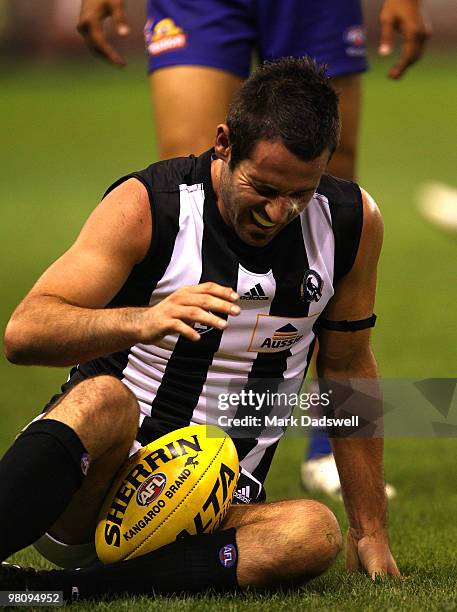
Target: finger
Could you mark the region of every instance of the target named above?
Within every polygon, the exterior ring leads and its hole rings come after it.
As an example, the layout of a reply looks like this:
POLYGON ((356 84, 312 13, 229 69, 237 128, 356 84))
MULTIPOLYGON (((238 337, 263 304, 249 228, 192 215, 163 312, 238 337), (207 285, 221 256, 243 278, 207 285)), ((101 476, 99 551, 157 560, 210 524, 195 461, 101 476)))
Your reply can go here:
POLYGON ((99 24, 95 25, 87 22, 83 22, 78 25, 78 30, 83 36, 89 48, 95 53, 106 59, 112 63, 118 65, 125 65, 125 61, 123 59, 117 52, 108 42, 105 36, 102 28, 99 24))
POLYGON ((388 574, 396 577, 400 577, 401 573, 398 568, 397 564, 394 558, 391 553, 389 555, 387 571, 388 571, 388 574))
POLYGON ((130 28, 127 23, 125 13, 124 6, 124 2, 118 2, 113 6, 112 13, 112 18, 118 35, 124 37, 130 34, 130 28))
POLYGON ((399 61, 396 64, 389 72, 389 77, 395 79, 400 78, 410 66, 418 60, 422 54, 425 42, 425 37, 421 34, 406 34, 404 40, 399 61))
POLYGON ((188 300, 187 305, 197 306, 207 311, 223 313, 232 316, 236 316, 240 314, 240 307, 232 302, 206 294, 189 295, 187 299, 188 300))
POLYGON ((200 340, 201 338, 200 334, 192 327, 181 320, 176 320, 168 333, 177 333, 182 336, 186 337, 187 339, 195 342, 200 340))
POLYGON ((181 320, 191 323, 198 323, 203 324, 209 327, 215 327, 221 329, 225 329, 228 324, 226 320, 216 316, 212 313, 197 307, 184 307, 178 311, 179 313, 177 317, 181 320))
POLYGON ((347 535, 346 564, 346 568, 350 573, 360 571, 361 567, 358 555, 357 548, 357 543, 351 535, 349 532, 347 535))
POLYGON ((383 56, 387 56, 391 54, 393 50, 394 46, 394 23, 392 19, 385 18, 380 20, 380 40, 378 50, 379 55, 383 56))
POLYGON ((363 538, 361 539, 358 544, 359 559, 363 567, 372 580, 383 579, 387 573, 387 554, 388 550, 384 544, 377 544, 363 538))
POLYGON ((217 283, 211 282, 206 282, 201 284, 192 286, 187 288, 192 292, 197 293, 208 293, 217 297, 224 299, 229 300, 233 302, 239 299, 239 295, 230 287, 223 286, 217 283))

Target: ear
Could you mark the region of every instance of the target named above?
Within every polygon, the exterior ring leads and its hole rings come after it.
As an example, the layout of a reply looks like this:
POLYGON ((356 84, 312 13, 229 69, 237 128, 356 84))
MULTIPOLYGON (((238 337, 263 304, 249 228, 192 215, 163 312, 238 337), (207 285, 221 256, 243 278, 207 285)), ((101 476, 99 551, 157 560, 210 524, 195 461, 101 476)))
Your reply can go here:
POLYGON ((217 128, 216 140, 215 145, 215 153, 217 158, 227 163, 230 161, 231 150, 230 137, 230 130, 226 124, 220 124, 217 128))

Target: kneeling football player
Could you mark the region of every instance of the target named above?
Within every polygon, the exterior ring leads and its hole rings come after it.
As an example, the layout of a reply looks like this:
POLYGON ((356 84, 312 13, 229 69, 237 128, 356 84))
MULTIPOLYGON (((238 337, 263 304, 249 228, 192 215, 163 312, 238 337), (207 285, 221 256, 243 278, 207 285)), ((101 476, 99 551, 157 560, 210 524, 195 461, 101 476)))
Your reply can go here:
MULTIPOLYGON (((338 99, 320 68, 308 59, 286 59, 260 66, 242 86, 224 123, 217 127, 215 148, 198 157, 179 158, 157 163, 117 180, 90 216, 73 246, 48 268, 14 312, 5 333, 5 352, 12 363, 74 367, 67 382, 38 418, 22 432, 0 462, 0 517, 3 528, 0 544, 1 560, 34 542, 44 556, 65 569, 40 572, 2 565, 1 589, 63 590, 67 599, 110 595, 194 592, 210 588, 221 590, 303 582, 327 570, 341 548, 340 530, 332 511, 317 502, 301 499, 266 504, 263 483, 284 428, 267 426, 267 415, 288 419, 291 406, 238 405, 223 413, 234 418, 258 417, 243 433, 229 426, 243 473, 232 505, 218 531, 180 539, 146 555, 109 565, 98 564, 93 543, 98 516, 114 477, 131 453, 172 430, 192 424, 221 424, 215 387, 275 394, 285 383, 289 391, 299 392, 318 335, 317 375, 327 379, 377 379, 377 368, 370 345, 378 258, 382 240, 382 224, 378 208, 369 195, 354 184, 322 175, 339 139, 338 99)), ((349 521, 348 569, 399 574, 388 544, 381 438, 334 438, 333 447, 349 521)))

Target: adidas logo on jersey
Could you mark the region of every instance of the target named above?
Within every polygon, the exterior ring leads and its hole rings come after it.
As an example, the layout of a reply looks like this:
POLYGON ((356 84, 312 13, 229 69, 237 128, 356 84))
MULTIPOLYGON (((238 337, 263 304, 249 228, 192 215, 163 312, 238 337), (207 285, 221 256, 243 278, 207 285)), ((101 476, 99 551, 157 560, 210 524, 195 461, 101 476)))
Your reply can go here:
POLYGON ((247 486, 240 488, 242 489, 237 489, 234 494, 235 498, 242 503, 249 504, 251 500, 250 495, 250 491, 251 487, 249 485, 247 486))
POLYGON ((243 294, 240 298, 242 300, 269 300, 268 296, 266 296, 264 291, 260 283, 258 283, 248 291, 243 294))
POLYGON ((285 348, 291 346, 299 341, 303 336, 292 324, 289 323, 276 330, 271 338, 266 337, 261 346, 261 348, 285 348))

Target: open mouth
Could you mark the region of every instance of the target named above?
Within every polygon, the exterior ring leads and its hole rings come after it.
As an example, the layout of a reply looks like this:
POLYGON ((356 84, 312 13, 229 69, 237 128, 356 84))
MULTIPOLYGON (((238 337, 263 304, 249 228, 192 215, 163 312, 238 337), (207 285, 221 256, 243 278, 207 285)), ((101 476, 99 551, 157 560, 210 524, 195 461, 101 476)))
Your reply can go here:
POLYGON ((255 222, 262 227, 267 229, 275 227, 276 224, 266 219, 254 210, 250 210, 251 214, 255 222))

